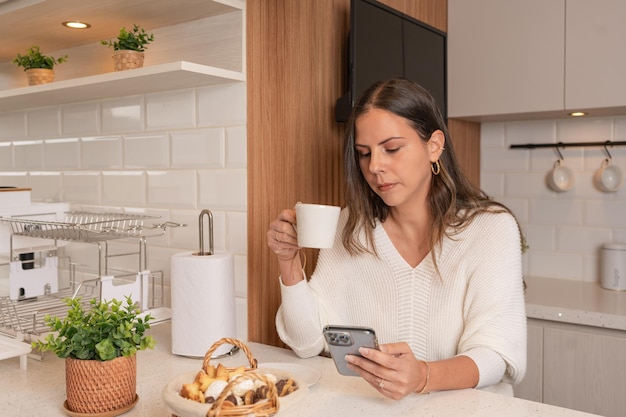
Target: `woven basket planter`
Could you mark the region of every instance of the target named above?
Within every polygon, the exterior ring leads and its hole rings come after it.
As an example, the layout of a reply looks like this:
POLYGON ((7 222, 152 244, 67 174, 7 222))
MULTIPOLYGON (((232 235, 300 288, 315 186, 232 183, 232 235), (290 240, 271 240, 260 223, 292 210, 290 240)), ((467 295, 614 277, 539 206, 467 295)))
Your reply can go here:
POLYGON ((119 357, 111 361, 81 360, 70 358, 65 358, 66 378, 66 408, 71 411, 80 413, 93 414, 111 412, 117 410, 122 410, 126 411, 133 406, 137 399, 136 390, 136 356, 127 357, 119 357))
POLYGON ((34 68, 25 70, 28 80, 29 85, 37 85, 42 84, 49 83, 53 81, 55 76, 54 70, 50 69, 40 68, 34 68))
POLYGON ((139 68, 143 67, 144 57, 144 53, 132 50, 118 50, 113 52, 114 70, 117 71, 121 71, 131 69, 139 68))

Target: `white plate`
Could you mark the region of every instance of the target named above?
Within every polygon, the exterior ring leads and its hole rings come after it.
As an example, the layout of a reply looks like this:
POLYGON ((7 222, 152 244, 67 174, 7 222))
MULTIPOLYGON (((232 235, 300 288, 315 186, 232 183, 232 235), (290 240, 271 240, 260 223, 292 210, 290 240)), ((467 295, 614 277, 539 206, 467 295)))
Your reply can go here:
POLYGON ((263 363, 258 365, 259 368, 268 368, 279 369, 289 373, 293 375, 298 379, 306 383, 309 388, 314 385, 321 379, 322 375, 320 371, 312 367, 304 365, 293 363, 263 363))
MULTIPOLYGON (((179 392, 183 384, 193 382, 197 373, 195 371, 180 375, 168 383, 162 391, 162 397, 166 405, 180 417, 205 417, 212 404, 203 404, 181 397, 179 392)), ((277 368, 270 368, 267 366, 258 366, 258 372, 270 373, 280 378, 293 378, 299 387, 296 391, 286 396, 279 398, 280 408, 279 412, 290 408, 297 404, 308 393, 308 387, 305 381, 296 375, 277 368)))

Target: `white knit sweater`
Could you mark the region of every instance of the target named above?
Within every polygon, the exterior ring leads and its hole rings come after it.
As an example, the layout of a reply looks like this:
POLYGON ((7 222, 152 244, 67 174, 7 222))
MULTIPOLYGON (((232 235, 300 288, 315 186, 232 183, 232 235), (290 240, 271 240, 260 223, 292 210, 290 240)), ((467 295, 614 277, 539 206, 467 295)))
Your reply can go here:
POLYGON ((343 210, 333 249, 321 250, 315 271, 310 280, 288 287, 281 284, 282 304, 277 314, 276 323, 279 337, 301 357, 312 357, 326 349, 322 328, 328 324, 344 324, 366 326, 375 329, 380 343, 407 342, 417 358, 430 361, 446 359, 462 354, 474 359, 480 374, 478 387, 484 387, 504 381, 514 383, 522 380, 526 368, 526 323, 522 276, 520 235, 514 218, 506 213, 485 213, 478 215, 468 227, 457 235, 445 239, 436 259, 441 276, 437 275, 430 253, 416 268, 410 267, 398 253, 381 225, 375 227, 374 236, 379 257, 369 254, 351 257, 341 243, 341 234, 347 218, 347 211, 343 210))

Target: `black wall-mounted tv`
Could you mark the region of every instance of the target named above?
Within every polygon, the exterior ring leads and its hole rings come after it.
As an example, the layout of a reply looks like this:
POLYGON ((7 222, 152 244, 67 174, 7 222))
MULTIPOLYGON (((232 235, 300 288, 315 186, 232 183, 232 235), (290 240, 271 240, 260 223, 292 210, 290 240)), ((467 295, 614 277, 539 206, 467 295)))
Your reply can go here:
POLYGON ((402 77, 416 81, 432 94, 445 118, 447 117, 447 92, 446 33, 439 30, 374 0, 351 0, 350 11, 350 29, 348 43, 347 93, 336 101, 335 118, 339 123, 347 121, 356 100, 370 85, 377 81, 397 77, 402 77))

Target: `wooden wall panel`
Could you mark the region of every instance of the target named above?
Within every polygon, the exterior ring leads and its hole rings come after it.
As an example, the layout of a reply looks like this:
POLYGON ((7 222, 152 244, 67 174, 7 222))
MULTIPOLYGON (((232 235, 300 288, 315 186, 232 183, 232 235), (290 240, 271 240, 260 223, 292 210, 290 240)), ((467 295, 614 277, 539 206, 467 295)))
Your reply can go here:
MULTIPOLYGON (((343 205, 342 143, 343 125, 334 122, 334 101, 344 93, 347 38, 350 0, 246 0, 247 30, 248 181, 248 335, 250 340, 275 345, 283 345, 275 331, 275 314, 280 302, 277 261, 265 243, 267 227, 282 209, 291 207, 298 201, 343 205)), ((447 0, 384 0, 383 3, 445 31, 447 19, 447 0)), ((307 250, 307 274, 312 271, 318 253, 307 250)))
POLYGON ((465 174, 476 186, 480 186, 480 124, 456 119, 448 119, 448 128, 449 132, 459 164, 465 174))

